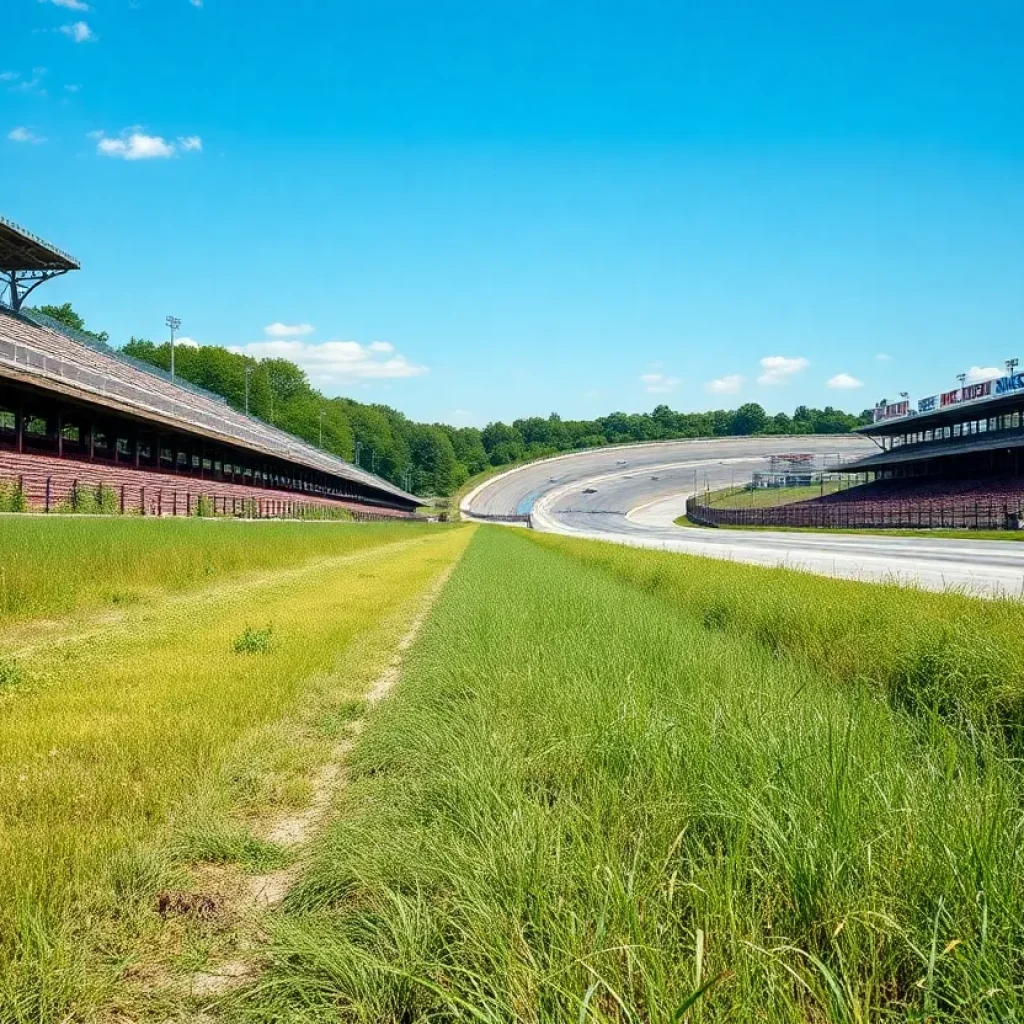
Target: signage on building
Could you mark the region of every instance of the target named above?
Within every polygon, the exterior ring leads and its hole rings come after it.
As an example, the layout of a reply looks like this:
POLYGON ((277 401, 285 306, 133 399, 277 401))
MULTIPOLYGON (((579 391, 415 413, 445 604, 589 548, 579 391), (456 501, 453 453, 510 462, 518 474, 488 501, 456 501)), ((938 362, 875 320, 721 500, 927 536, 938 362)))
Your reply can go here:
POLYGON ((962 401, 970 401, 990 396, 991 395, 993 381, 989 380, 977 384, 965 385, 962 390, 963 397, 962 401))
POLYGON ((939 396, 935 395, 920 399, 918 403, 918 413, 924 413, 934 411, 938 406, 939 400, 939 396))
POLYGON ((874 421, 877 422, 885 420, 900 418, 909 415, 909 401, 902 401, 897 403, 890 403, 878 406, 873 411, 874 421))
POLYGON ((1002 377, 995 381, 995 394, 1008 394, 1020 390, 1024 390, 1024 373, 1017 373, 1012 375, 1002 377))
POLYGON ((940 397, 940 406, 945 407, 959 404, 962 400, 960 388, 944 393, 940 397))

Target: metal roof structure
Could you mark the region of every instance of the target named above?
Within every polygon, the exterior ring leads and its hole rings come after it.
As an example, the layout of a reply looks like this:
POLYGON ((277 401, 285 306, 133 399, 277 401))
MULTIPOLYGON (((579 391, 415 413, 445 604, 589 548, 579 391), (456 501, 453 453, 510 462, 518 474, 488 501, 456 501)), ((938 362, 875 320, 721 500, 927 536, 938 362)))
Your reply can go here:
POLYGON ((73 270, 80 270, 80 263, 73 257, 0 215, 0 284, 8 293, 8 303, 14 310, 19 310, 27 296, 43 282, 73 270))

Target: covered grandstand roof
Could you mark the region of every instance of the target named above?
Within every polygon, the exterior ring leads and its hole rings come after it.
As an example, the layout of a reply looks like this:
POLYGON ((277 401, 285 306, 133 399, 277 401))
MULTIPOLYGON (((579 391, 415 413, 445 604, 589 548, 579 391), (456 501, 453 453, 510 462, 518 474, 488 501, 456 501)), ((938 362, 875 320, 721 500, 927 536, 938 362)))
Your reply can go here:
POLYGON ((80 269, 80 263, 73 257, 0 215, 0 270, 7 272, 14 271, 64 271, 80 269))
POLYGON ((145 367, 113 350, 96 346, 0 305, 0 375, 62 392, 117 410, 236 446, 373 488, 404 503, 421 504, 420 499, 387 481, 257 419, 236 411, 220 398, 171 381, 157 369, 145 367))
POLYGON ((835 471, 845 473, 855 473, 948 457, 1024 447, 1024 431, 1013 433, 998 431, 991 436, 973 435, 968 439, 959 438, 920 444, 908 445, 880 452, 852 462, 842 464, 835 471))

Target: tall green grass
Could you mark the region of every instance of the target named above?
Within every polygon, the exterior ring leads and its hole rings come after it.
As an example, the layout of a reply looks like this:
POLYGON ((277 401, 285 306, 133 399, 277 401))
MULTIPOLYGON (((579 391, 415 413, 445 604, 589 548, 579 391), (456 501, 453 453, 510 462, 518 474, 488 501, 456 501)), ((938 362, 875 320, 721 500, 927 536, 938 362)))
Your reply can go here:
POLYGON ((1008 646, 1016 609, 687 559, 532 538, 512 531, 479 530, 412 655, 400 686, 363 734, 337 818, 275 932, 268 972, 248 994, 223 1008, 225 1018, 267 1021, 567 1021, 722 1022, 1013 1021, 1024 1015, 1024 902, 1022 786, 999 713, 980 714, 981 702, 1017 682, 972 674, 974 663, 1020 670, 1008 646), (949 654, 949 636, 983 643, 975 658, 949 654), (893 682, 918 677, 910 709, 893 682), (941 713, 945 683, 963 717, 941 713), (895 652, 874 650, 888 637, 895 652), (984 696, 966 692, 981 680, 984 696))
POLYGON ((412 523, 330 526, 313 524, 260 522, 198 522, 185 519, 94 519, 14 517, 0 521, 0 627, 16 618, 63 614, 76 607, 133 600, 164 591, 177 591, 255 571, 272 569, 351 552, 379 544, 419 536, 439 527, 412 523))

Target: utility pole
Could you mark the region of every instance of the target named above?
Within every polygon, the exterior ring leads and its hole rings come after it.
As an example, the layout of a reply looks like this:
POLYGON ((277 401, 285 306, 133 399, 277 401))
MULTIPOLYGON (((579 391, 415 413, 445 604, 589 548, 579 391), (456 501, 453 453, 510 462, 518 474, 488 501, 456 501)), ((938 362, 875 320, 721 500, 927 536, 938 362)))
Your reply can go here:
POLYGON ((181 320, 175 316, 169 315, 165 319, 165 324, 170 330, 170 338, 171 356, 170 371, 172 383, 175 379, 175 332, 181 328, 181 320))
POLYGON ((361 468, 361 451, 364 444, 359 440, 355 440, 355 463, 357 467, 361 468))

